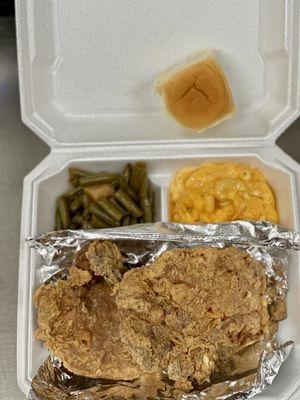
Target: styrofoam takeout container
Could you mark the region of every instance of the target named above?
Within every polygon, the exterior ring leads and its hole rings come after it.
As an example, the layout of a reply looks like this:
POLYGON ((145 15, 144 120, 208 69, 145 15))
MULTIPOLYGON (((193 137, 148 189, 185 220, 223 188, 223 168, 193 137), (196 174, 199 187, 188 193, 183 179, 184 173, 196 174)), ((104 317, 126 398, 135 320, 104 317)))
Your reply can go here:
MULTIPOLYGON (((22 120, 51 147, 51 154, 25 178, 21 229, 18 324, 18 384, 25 395, 29 392, 31 381, 47 354, 41 343, 35 340, 33 334, 36 324, 36 316, 32 301, 33 292, 39 283, 38 258, 24 242, 25 238, 53 228, 53 219, 56 197, 67 189, 67 167, 71 165, 98 170, 120 171, 128 160, 146 160, 149 167, 149 175, 156 189, 157 211, 156 220, 166 220, 168 216, 167 189, 171 178, 176 170, 186 165, 196 165, 204 161, 233 161, 249 163, 264 173, 275 192, 282 224, 292 229, 299 229, 300 166, 275 145, 275 140, 300 113, 299 32, 299 13, 300 5, 298 0, 232 0, 228 3, 221 0, 108 0, 16 0, 16 15, 22 120), (159 99, 152 93, 152 84, 158 72, 205 46, 214 48, 232 87, 238 111, 235 117, 201 134, 193 134, 176 125, 160 112, 159 99)), ((300 384, 300 284, 299 257, 294 254, 291 258, 289 274, 288 319, 280 324, 279 338, 295 340, 296 346, 271 388, 259 397, 263 399, 289 399, 300 384)))

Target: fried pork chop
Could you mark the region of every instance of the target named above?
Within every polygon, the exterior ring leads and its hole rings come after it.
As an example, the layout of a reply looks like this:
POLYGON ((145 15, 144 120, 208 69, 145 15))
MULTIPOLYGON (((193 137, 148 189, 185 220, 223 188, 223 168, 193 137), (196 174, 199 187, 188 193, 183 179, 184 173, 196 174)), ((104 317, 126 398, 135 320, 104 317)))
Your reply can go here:
POLYGON ((121 316, 120 334, 123 342, 128 348, 133 358, 144 372, 150 373, 159 370, 166 370, 170 379, 174 380, 179 387, 188 388, 193 380, 200 384, 209 380, 212 373, 221 369, 223 364, 227 365, 240 350, 261 339, 269 332, 269 317, 267 303, 265 299, 266 283, 265 273, 263 265, 238 249, 194 248, 196 249, 177 249, 164 252, 155 262, 150 265, 128 271, 114 290, 117 305, 121 316))
POLYGON ((140 374, 139 368, 133 361, 127 349, 120 340, 119 331, 120 316, 110 289, 104 281, 91 284, 92 275, 87 271, 72 267, 70 277, 67 281, 59 281, 55 283, 41 286, 35 293, 35 304, 38 309, 38 328, 35 333, 36 338, 44 341, 47 348, 62 361, 67 369, 76 374, 94 378, 121 379, 129 380, 137 378, 140 374))
MULTIPOLYGON (((75 257, 68 280, 40 286, 35 295, 35 303, 38 310, 38 327, 35 337, 45 341, 45 346, 62 361, 71 372, 90 377, 130 380, 148 374, 159 374, 164 370, 179 390, 190 390, 193 384, 209 382, 212 374, 226 374, 242 372, 239 366, 244 354, 259 353, 251 350, 251 346, 273 333, 266 300, 266 280, 264 266, 244 252, 234 248, 200 248, 167 250, 150 265, 132 269, 126 272, 120 251, 114 242, 94 241, 75 257)), ((254 369, 258 356, 249 363, 254 369)))

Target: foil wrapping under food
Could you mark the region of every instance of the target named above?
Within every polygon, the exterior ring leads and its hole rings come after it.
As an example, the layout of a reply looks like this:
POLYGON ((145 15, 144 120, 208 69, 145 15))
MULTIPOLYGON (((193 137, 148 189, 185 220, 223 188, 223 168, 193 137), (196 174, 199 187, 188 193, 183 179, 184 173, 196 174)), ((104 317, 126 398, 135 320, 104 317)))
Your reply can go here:
MULTIPOLYGON (((234 221, 230 223, 216 224, 188 225, 169 223, 143 224, 126 227, 88 231, 66 231, 52 232, 28 239, 29 245, 34 248, 42 257, 39 279, 42 284, 65 278, 75 253, 92 240, 115 240, 125 257, 126 264, 132 267, 150 264, 164 251, 171 248, 200 246, 221 247, 232 246, 243 250, 264 264, 268 281, 273 288, 269 295, 268 302, 285 299, 287 292, 287 280, 288 250, 300 250, 300 235, 278 226, 265 222, 234 221)), ((54 400, 92 400, 110 398, 120 393, 125 397, 145 398, 139 387, 139 381, 110 381, 76 376, 65 369, 58 359, 50 355, 32 380, 32 389, 29 395, 29 399, 54 400)), ((275 340, 263 342, 258 369, 239 378, 214 383, 203 389, 180 395, 181 399, 247 399, 259 393, 272 383, 281 365, 286 359, 293 344, 291 341, 281 344, 275 340)), ((166 379, 165 385, 169 385, 168 396, 154 396, 158 398, 169 398, 178 397, 172 387, 172 382, 166 379)))

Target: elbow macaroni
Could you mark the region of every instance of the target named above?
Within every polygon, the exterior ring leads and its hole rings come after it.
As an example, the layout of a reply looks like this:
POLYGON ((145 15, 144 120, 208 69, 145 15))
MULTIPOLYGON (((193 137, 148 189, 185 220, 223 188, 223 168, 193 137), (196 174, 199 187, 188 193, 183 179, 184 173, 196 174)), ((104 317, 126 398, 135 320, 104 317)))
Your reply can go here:
POLYGON ((171 183, 169 191, 170 211, 170 218, 172 222, 190 223, 201 222, 205 223, 224 222, 236 220, 266 220, 277 224, 279 220, 275 202, 275 198, 271 188, 263 175, 260 171, 246 164, 230 163, 205 163, 196 167, 190 167, 182 169, 176 173, 171 183))

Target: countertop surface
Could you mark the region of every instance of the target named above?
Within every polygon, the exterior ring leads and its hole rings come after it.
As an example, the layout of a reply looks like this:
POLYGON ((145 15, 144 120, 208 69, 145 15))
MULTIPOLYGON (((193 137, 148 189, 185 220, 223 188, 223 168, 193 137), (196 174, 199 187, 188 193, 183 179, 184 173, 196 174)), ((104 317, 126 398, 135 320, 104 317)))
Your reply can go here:
MULTIPOLYGON (((16 380, 16 344, 17 310, 18 266, 19 258, 19 239, 22 193, 22 184, 24 176, 32 170, 49 152, 49 148, 32 132, 21 122, 20 116, 17 69, 15 34, 13 17, 0 17, 0 257, 1 261, 0 268, 0 400, 24 400, 25 397, 18 388, 16 380)), ((298 120, 282 135, 278 142, 279 146, 299 163, 300 159, 300 120, 298 120)))

